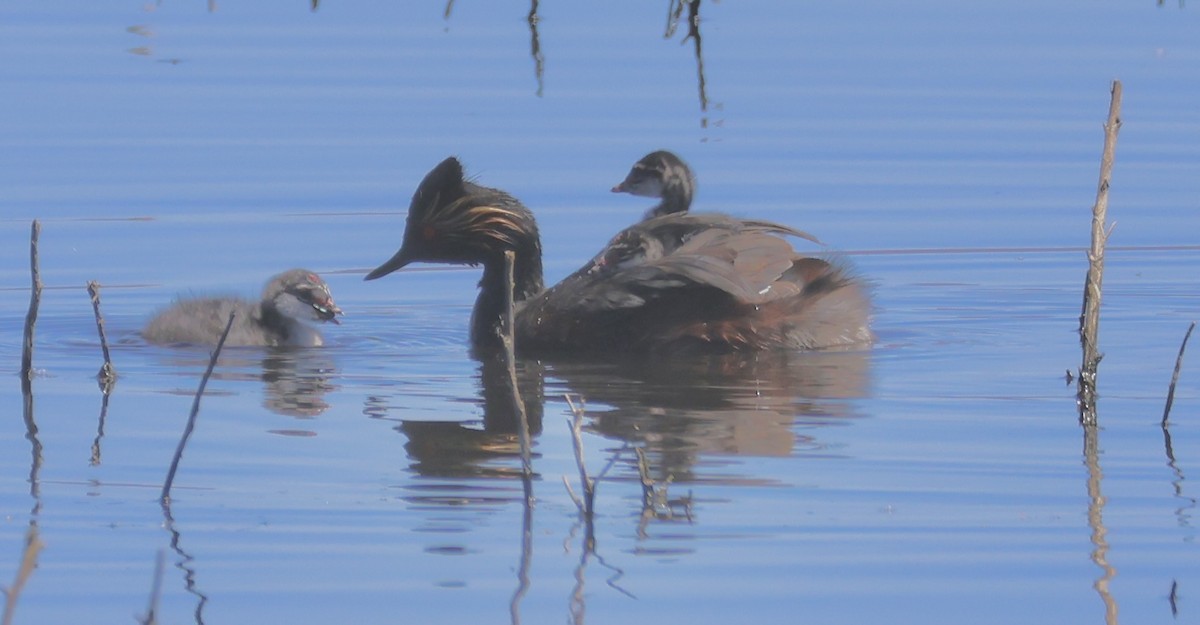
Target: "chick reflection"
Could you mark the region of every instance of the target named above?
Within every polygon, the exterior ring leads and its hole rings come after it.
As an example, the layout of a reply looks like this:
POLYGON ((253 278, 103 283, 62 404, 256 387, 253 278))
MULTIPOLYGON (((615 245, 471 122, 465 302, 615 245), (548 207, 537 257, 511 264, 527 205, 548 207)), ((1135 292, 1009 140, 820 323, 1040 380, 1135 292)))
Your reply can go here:
POLYGON ((264 407, 278 414, 303 418, 321 415, 330 405, 323 399, 324 395, 338 388, 329 381, 336 370, 333 360, 320 350, 300 349, 271 349, 262 360, 262 380, 264 384, 264 407))
MULTIPOLYGON (((405 420, 396 428, 409 439, 405 447, 415 471, 423 476, 452 477, 520 477, 521 464, 512 460, 518 459, 520 452, 517 430, 519 418, 513 410, 507 369, 496 357, 481 358, 479 370, 483 416, 481 428, 460 422, 405 420)), ((543 368, 538 361, 525 360, 516 362, 517 381, 532 435, 541 432, 543 409, 543 368)))
POLYGON ((676 480, 695 480, 693 468, 704 454, 779 456, 823 450, 814 428, 835 424, 853 416, 852 405, 840 400, 864 396, 869 380, 868 354, 861 352, 771 352, 723 355, 677 361, 650 361, 611 363, 556 363, 549 374, 563 381, 570 391, 586 397, 593 430, 603 435, 630 442, 648 451, 658 477, 672 476, 676 480), (797 434, 797 425, 808 426, 808 434, 797 434), (613 408, 606 411, 592 407, 602 404, 613 408))

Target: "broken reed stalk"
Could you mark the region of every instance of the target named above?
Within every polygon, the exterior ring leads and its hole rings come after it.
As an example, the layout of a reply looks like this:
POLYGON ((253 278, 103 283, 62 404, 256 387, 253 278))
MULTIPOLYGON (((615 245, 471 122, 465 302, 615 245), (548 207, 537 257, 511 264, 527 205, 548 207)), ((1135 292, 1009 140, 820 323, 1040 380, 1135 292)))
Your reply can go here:
POLYGON ((19 596, 28 580, 37 566, 38 555, 44 545, 39 539, 36 525, 31 524, 28 530, 22 556, 21 562, 12 585, 2 591, 5 596, 5 605, 0 624, 5 625, 11 625, 16 606, 19 596))
POLYGON ((100 301, 100 284, 95 281, 88 281, 87 288, 93 306, 96 323, 101 345, 104 362, 96 377, 107 394, 117 377, 116 371, 112 364, 109 347, 107 343, 103 317, 101 312, 100 301))
POLYGON ((1104 254, 1105 245, 1111 230, 1106 225, 1108 195, 1118 133, 1121 125, 1120 114, 1122 87, 1120 81, 1113 81, 1109 114, 1104 128, 1105 136, 1096 201, 1093 207, 1091 235, 1091 246, 1088 252, 1089 267, 1086 278, 1080 322, 1080 336, 1083 355, 1078 381, 1077 401, 1081 426, 1095 426, 1097 422, 1096 409, 1096 389, 1098 365, 1103 356, 1098 349, 1098 331, 1101 300, 1104 254))
POLYGON ((23 381, 27 382, 32 380, 33 373, 32 360, 35 328, 42 289, 39 266, 38 241, 40 233, 40 224, 37 220, 33 220, 31 228, 30 253, 31 277, 31 297, 24 328, 24 335, 21 376, 23 381))
POLYGON ((526 478, 532 477, 531 445, 529 423, 518 385, 515 368, 514 307, 514 298, 515 282, 514 278, 515 252, 510 250, 505 252, 505 298, 500 335, 511 392, 510 397, 514 413, 518 418, 518 433, 523 473, 526 478))
POLYGON ((1189 326, 1180 346, 1168 392, 1164 411, 1161 422, 1161 427, 1166 428, 1169 422, 1169 415, 1173 404, 1175 391, 1182 365, 1187 343, 1197 323, 1193 321, 1189 326))
POLYGON ((185 447, 194 429, 200 405, 200 401, 231 327, 235 317, 235 313, 231 311, 226 325, 216 346, 211 355, 209 363, 203 375, 194 399, 190 414, 182 436, 172 460, 160 497, 160 501, 164 506, 168 506, 170 502, 170 490, 181 458, 185 447))
POLYGON ((585 411, 582 396, 578 405, 574 402, 569 394, 564 396, 571 410, 572 418, 566 421, 571 431, 575 458, 583 490, 583 500, 578 499, 570 487, 564 475, 564 482, 572 499, 586 519, 591 519, 594 514, 595 484, 596 480, 588 475, 584 458, 584 452, 582 438, 582 421, 585 411))

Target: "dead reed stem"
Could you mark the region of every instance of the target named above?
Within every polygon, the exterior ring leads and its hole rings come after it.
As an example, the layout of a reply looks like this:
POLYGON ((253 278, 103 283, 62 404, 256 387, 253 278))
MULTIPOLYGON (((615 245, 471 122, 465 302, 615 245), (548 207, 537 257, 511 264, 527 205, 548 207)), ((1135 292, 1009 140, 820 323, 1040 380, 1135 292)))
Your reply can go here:
POLYGON ((24 328, 24 335, 21 376, 23 380, 28 381, 32 380, 33 373, 32 360, 35 328, 42 289, 42 282, 40 277, 38 243, 40 232, 40 224, 37 220, 33 220, 31 228, 30 253, 31 279, 31 297, 24 328))
POLYGON ((564 395, 572 414, 572 418, 567 422, 572 434, 573 448, 577 467, 579 472, 583 494, 582 499, 576 497, 565 477, 564 480, 569 494, 582 515, 585 527, 585 534, 584 541, 585 553, 595 551, 595 530, 594 519, 596 484, 597 480, 589 475, 586 467, 582 437, 582 425, 585 412, 584 401, 581 396, 577 405, 569 395, 564 395))
POLYGON ((109 347, 107 342, 100 302, 100 284, 95 281, 88 281, 87 288, 92 303, 103 355, 104 363, 96 376, 106 394, 111 390, 112 384, 116 381, 117 375, 111 360, 109 347))
POLYGON ((168 506, 170 502, 170 490, 185 447, 194 429, 199 410, 200 401, 231 327, 235 317, 235 313, 231 311, 227 323, 217 344, 211 355, 209 363, 203 375, 194 399, 190 414, 182 436, 172 460, 161 494, 160 500, 164 506, 168 506))
POLYGON ((1164 411, 1161 422, 1161 427, 1166 428, 1169 422, 1169 415, 1173 404, 1175 391, 1182 365, 1187 343, 1195 327, 1196 323, 1193 321, 1186 332, 1179 349, 1173 372, 1172 378, 1170 383, 1164 411))
POLYGON ((31 524, 28 530, 20 564, 13 582, 7 589, 2 589, 5 596, 5 606, 0 624, 5 625, 11 625, 17 602, 20 594, 33 572, 37 568, 38 556, 44 544, 39 539, 37 526, 31 524))
POLYGON ((568 491, 586 520, 590 521, 594 514, 595 480, 589 476, 586 468, 582 438, 582 419, 585 413, 583 399, 577 404, 571 399, 570 395, 564 395, 572 414, 572 418, 566 421, 571 431, 574 453, 583 491, 582 501, 575 496, 568 483, 568 491))
POLYGON ((1088 252, 1089 267, 1086 278, 1080 322, 1080 336, 1083 355, 1078 382, 1077 400, 1080 424, 1094 427, 1097 423, 1096 405, 1098 365, 1103 356, 1098 349, 1098 332, 1105 247, 1110 231, 1106 224, 1108 195, 1118 133, 1121 125, 1120 114, 1122 87, 1120 81, 1113 81, 1108 119, 1104 127, 1105 135, 1097 194, 1093 210, 1091 234, 1091 246, 1088 252))
POLYGON ((502 354, 508 374, 509 385, 511 390, 510 396, 513 412, 518 418, 518 435, 524 476, 528 479, 532 477, 531 444, 528 419, 520 393, 515 369, 514 304, 514 283, 515 251, 505 251, 505 301, 501 328, 502 354))
POLYGON ((509 396, 513 412, 518 418, 517 428, 522 464, 522 485, 524 490, 521 557, 518 569, 518 585, 510 601, 510 620, 515 625, 520 624, 520 605, 530 586, 529 570, 532 562, 532 512, 534 501, 532 486, 533 472, 529 422, 518 384, 515 366, 516 359, 515 352, 514 321, 515 314, 514 291, 515 251, 505 251, 505 300, 499 333, 503 349, 500 355, 504 360, 510 392, 509 396))

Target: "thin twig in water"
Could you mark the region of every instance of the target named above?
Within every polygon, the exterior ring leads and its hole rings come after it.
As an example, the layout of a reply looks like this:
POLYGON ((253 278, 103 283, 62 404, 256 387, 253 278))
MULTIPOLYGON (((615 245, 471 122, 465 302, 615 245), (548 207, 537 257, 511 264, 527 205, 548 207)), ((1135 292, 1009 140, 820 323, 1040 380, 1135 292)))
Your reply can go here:
POLYGON ((205 388, 215 366, 224 343, 234 320, 235 313, 231 311, 226 325, 216 346, 211 355, 210 361, 202 378, 195 396, 191 411, 182 436, 171 463, 168 474, 163 486, 160 499, 165 506, 170 503, 170 491, 177 469, 185 447, 195 426, 200 404, 205 388))
POLYGON ((32 361, 35 328, 43 283, 40 278, 38 246, 40 231, 40 223, 34 219, 31 228, 30 251, 31 281, 31 297, 24 328, 24 333, 21 374, 23 381, 32 381, 33 372, 32 361))
POLYGON ((533 471, 529 422, 518 384, 515 367, 514 308, 514 298, 515 282, 514 277, 515 253, 510 250, 505 252, 505 301, 500 332, 504 362, 507 372, 512 408, 518 419, 518 435, 522 464, 522 485, 524 490, 521 557, 518 569, 518 585, 510 601, 510 618, 513 625, 520 624, 520 603, 528 591, 530 584, 529 571, 532 560, 532 511, 534 500, 532 487, 533 471))
POLYGON ((5 596, 5 606, 0 624, 5 625, 11 625, 19 595, 36 567, 38 555, 43 546, 39 538, 36 525, 31 524, 27 532, 25 544, 22 554, 21 562, 12 585, 2 591, 5 596))
POLYGON ((503 349, 502 356, 505 360, 511 392, 512 409, 518 418, 518 437, 520 445, 523 473, 527 479, 532 477, 531 445, 528 419, 518 386, 515 367, 514 308, 514 294, 515 284, 514 277, 515 253, 510 250, 505 252, 505 302, 500 332, 503 349))
POLYGON ((1172 377, 1169 388, 1161 424, 1163 428, 1167 427, 1170 413, 1173 404, 1175 391, 1180 372, 1187 343, 1195 327, 1196 323, 1193 321, 1190 325, 1182 341, 1177 357, 1172 377))
POLYGON ((1097 369, 1102 356, 1098 349, 1098 332, 1105 246, 1111 229, 1106 226, 1108 195, 1118 133, 1121 125, 1120 114, 1122 87, 1120 81, 1113 81, 1109 114, 1105 127, 1105 138, 1096 201, 1093 207, 1091 235, 1091 246, 1088 253, 1089 267, 1086 278, 1080 322, 1080 335, 1083 357, 1079 374, 1077 398, 1080 424, 1087 426, 1096 426, 1097 369))
POLYGON ((583 502, 575 493, 566 474, 561 477, 565 488, 570 498, 577 507, 577 508, 582 514, 585 510, 585 506, 583 502))
POLYGON ((585 413, 584 400, 580 397, 578 405, 573 401, 569 395, 564 395, 572 414, 572 419, 566 420, 572 435, 574 453, 583 491, 583 500, 579 501, 571 491, 568 484, 568 492, 586 518, 590 520, 594 514, 595 480, 588 475, 585 462, 582 438, 582 419, 585 413))
POLYGON ((96 376, 100 383, 102 391, 106 393, 110 392, 111 388, 117 377, 116 371, 112 364, 109 347, 107 343, 103 317, 101 312, 100 299, 100 284, 95 281, 88 281, 87 288, 92 303, 103 355, 104 363, 96 376))

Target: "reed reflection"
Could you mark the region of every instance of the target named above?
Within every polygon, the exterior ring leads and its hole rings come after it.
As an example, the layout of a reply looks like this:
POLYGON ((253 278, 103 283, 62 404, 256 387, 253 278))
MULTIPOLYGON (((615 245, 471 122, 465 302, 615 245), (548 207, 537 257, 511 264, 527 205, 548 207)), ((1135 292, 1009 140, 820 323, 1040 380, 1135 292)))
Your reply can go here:
MULTIPOLYGON (((405 448, 412 463, 411 468, 420 475, 438 477, 521 477, 520 450, 517 432, 519 421, 513 410, 507 383, 508 372, 501 361, 492 357, 484 357, 479 362, 478 376, 483 421, 474 423, 404 419, 396 429, 408 438, 405 448)), ((520 392, 533 436, 542 429, 544 373, 543 365, 535 360, 517 361, 515 368, 520 392)))
MULTIPOLYGON (((542 53, 538 28, 540 23, 539 10, 539 0, 531 0, 530 9, 526 17, 530 32, 530 54, 534 62, 535 76, 537 87, 536 93, 537 97, 542 97, 544 89, 544 57, 542 53)), ((453 12, 454 0, 447 0, 444 8, 443 19, 449 20, 453 12)), ((318 0, 313 0, 313 10, 316 10, 318 0)))
POLYGON ((97 431, 91 447, 90 466, 100 466, 102 458, 102 446, 101 446, 105 431, 105 426, 111 393, 113 388, 113 383, 101 381, 100 383, 102 395, 102 401, 97 426, 97 431))
POLYGON ((30 513, 30 525, 36 525, 41 508, 40 471, 43 460, 43 447, 38 435, 39 431, 35 418, 35 403, 31 380, 26 376, 22 376, 23 409, 23 419, 26 429, 25 437, 31 444, 31 459, 29 475, 29 492, 34 504, 30 513))
POLYGON ((199 588, 197 581, 197 569, 195 565, 195 557, 182 547, 183 537, 182 533, 178 528, 171 509, 171 501, 165 498, 161 503, 164 520, 163 526, 170 534, 170 548, 178 557, 173 565, 184 574, 184 590, 194 596, 197 601, 193 610, 194 622, 198 625, 204 625, 204 609, 209 599, 208 595, 199 588))
POLYGON ((693 41, 697 70, 697 79, 700 108, 703 114, 701 118, 701 128, 707 128, 708 124, 707 112, 708 108, 708 100, 704 67, 702 39, 700 31, 700 17, 699 12, 700 0, 669 0, 667 25, 664 34, 664 39, 670 39, 677 30, 685 3, 688 10, 687 25, 688 31, 681 42, 693 41))
MULTIPOLYGON (((700 28, 700 0, 669 0, 666 25, 664 30, 663 39, 672 39, 679 28, 685 6, 687 10, 686 24, 687 30, 681 43, 692 42, 697 71, 697 86, 701 115, 701 128, 707 128, 709 124, 707 113, 709 105, 703 55, 703 44, 700 28)), ((539 11, 539 0, 531 0, 526 19, 530 33, 530 55, 533 61, 537 87, 536 96, 540 98, 544 93, 545 58, 541 47, 539 31, 540 20, 539 11)), ((447 0, 444 7, 443 18, 449 22, 454 8, 455 0, 447 0)), ((318 8, 319 0, 313 0, 312 7, 314 11, 318 8)))

